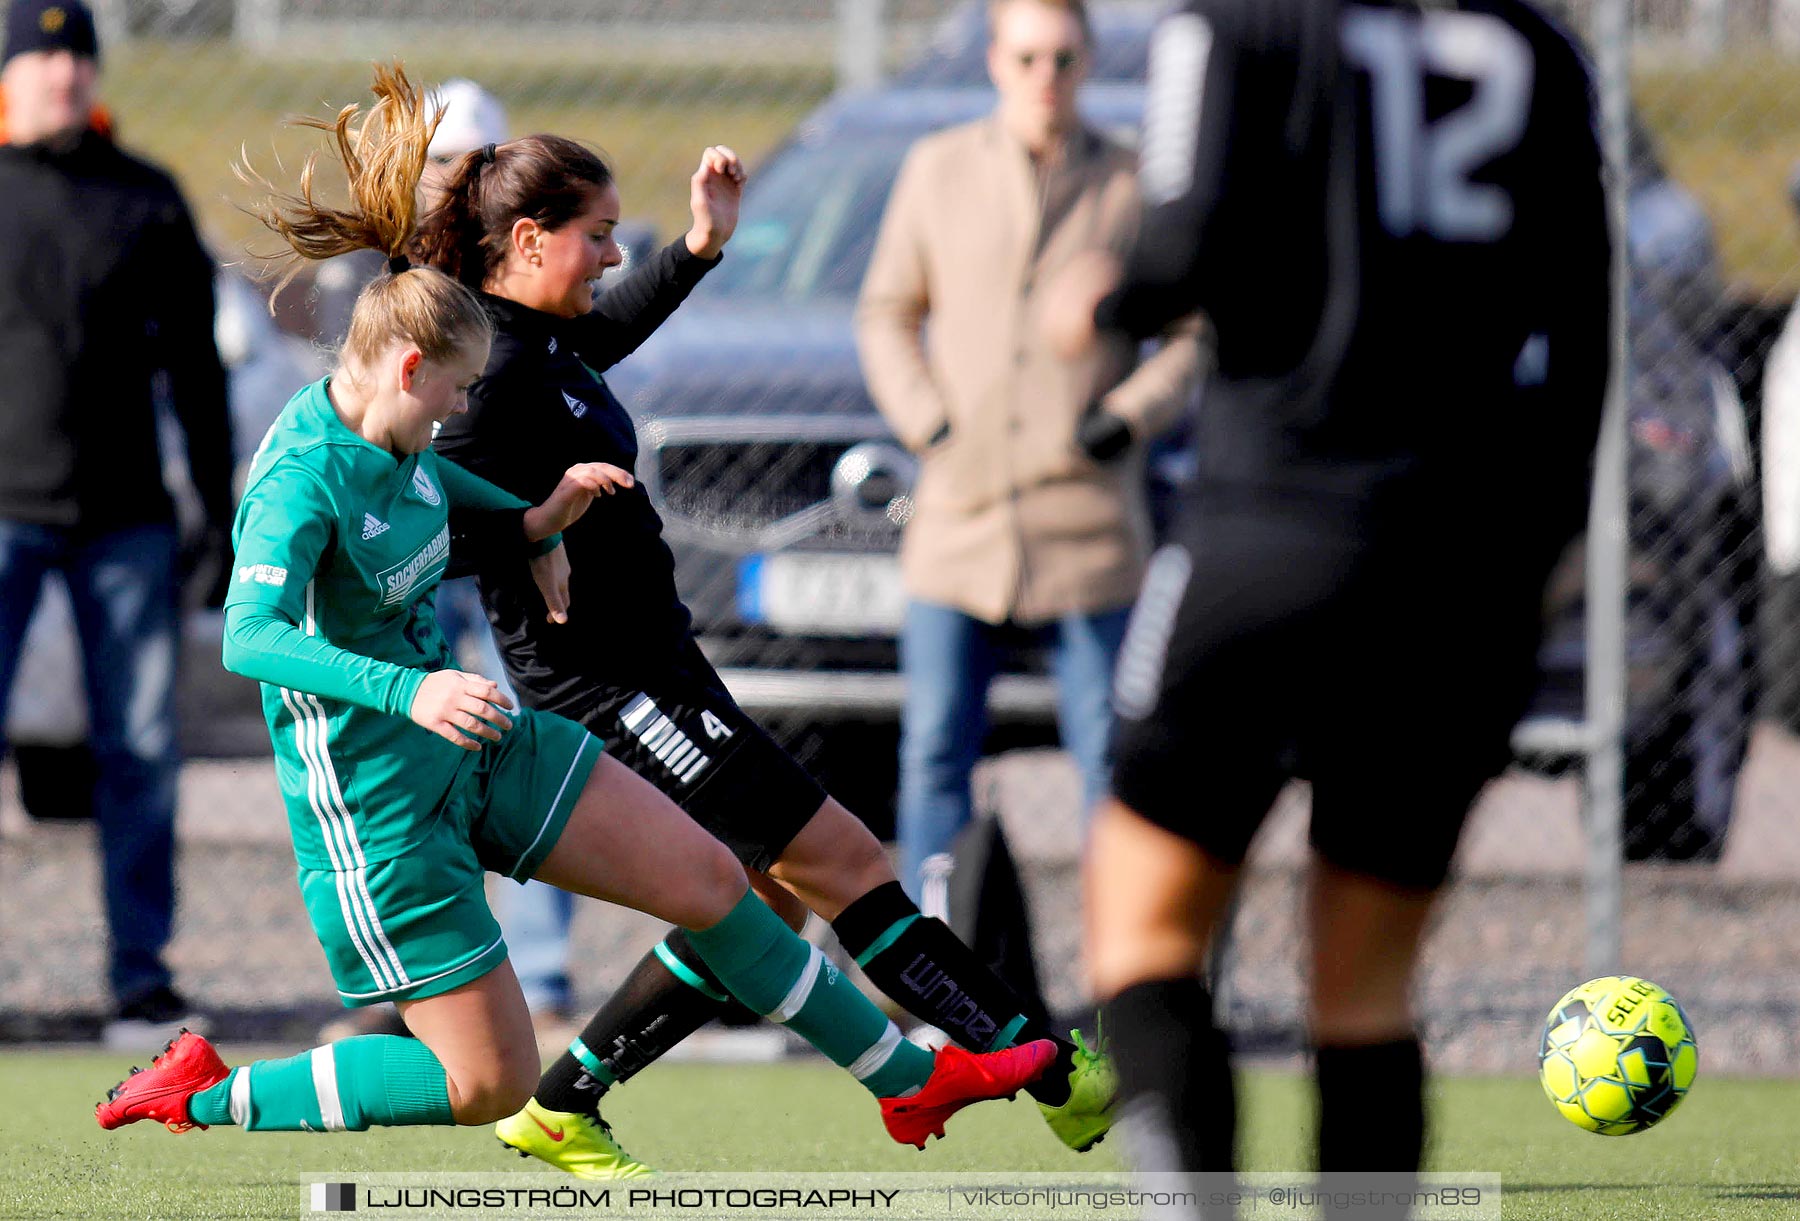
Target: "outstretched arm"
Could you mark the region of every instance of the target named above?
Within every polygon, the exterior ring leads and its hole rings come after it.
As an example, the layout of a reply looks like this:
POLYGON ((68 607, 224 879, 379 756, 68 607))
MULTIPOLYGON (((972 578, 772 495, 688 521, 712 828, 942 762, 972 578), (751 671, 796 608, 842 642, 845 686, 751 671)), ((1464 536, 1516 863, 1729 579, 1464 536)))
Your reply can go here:
POLYGON ((471 571, 470 557, 526 555, 552 623, 568 621, 570 567, 562 545, 561 532, 585 514, 595 497, 634 487, 634 478, 623 469, 608 463, 581 463, 568 468, 551 494, 540 505, 530 506, 515 496, 439 457, 438 470, 451 504, 452 553, 461 553, 460 572, 471 571))

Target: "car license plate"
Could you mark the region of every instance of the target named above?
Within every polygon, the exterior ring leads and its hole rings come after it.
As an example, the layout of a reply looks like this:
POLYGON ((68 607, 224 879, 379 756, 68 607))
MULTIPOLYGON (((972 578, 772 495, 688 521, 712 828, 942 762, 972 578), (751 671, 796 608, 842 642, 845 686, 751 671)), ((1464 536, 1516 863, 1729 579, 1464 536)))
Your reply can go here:
POLYGON ((782 553, 746 556, 738 563, 738 604, 740 616, 747 622, 760 623, 781 631, 820 635, 897 635, 906 606, 897 557, 889 555, 782 553))

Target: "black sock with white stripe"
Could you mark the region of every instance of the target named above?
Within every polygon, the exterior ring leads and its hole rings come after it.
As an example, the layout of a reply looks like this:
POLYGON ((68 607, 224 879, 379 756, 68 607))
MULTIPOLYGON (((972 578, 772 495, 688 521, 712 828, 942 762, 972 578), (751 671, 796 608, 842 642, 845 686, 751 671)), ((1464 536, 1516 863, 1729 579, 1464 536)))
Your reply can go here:
POLYGON ((878 886, 849 905, 831 924, 842 945, 879 989, 913 1015, 944 1031, 955 1042, 972 1051, 985 1052, 1046 1037, 1058 1043, 1059 1060, 1025 1088, 1038 1101, 1057 1107, 1067 1101, 1074 1046, 1052 1034, 1045 1022, 1032 1018, 1016 994, 939 920, 924 916, 896 881, 878 886))
POLYGON ((754 1021, 757 1017, 735 1001, 691 947, 683 930, 676 929, 642 958, 570 1046, 544 1073, 534 1095, 539 1104, 552 1110, 598 1115, 601 1098, 612 1085, 625 1081, 713 1019, 721 1017, 754 1021))

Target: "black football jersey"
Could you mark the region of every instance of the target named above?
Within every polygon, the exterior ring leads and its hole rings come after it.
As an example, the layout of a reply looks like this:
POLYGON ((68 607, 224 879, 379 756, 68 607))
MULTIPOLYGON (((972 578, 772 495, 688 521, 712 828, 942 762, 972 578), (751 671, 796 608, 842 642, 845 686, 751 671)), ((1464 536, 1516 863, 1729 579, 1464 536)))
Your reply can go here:
POLYGON ((1404 3, 1338 0, 1188 0, 1160 26, 1153 45, 1141 171, 1147 219, 1119 291, 1102 304, 1098 321, 1142 336, 1198 307, 1217 329, 1218 369, 1200 408, 1201 487, 1283 490, 1416 509, 1444 506, 1536 516, 1564 537, 1581 523, 1608 369, 1611 249, 1590 69, 1571 37, 1523 0, 1404 3))

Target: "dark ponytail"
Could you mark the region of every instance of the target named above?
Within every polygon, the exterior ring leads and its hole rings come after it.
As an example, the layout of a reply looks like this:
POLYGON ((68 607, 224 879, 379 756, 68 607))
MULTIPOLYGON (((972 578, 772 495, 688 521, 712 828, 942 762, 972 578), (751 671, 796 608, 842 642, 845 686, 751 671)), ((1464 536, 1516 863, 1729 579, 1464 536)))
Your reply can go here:
POLYGON ((590 207, 594 193, 613 183, 613 172, 601 155, 577 141, 540 133, 465 153, 455 163, 444 185, 442 201, 424 217, 415 246, 416 257, 472 288, 480 289, 504 264, 514 222, 527 216, 549 230, 557 230, 590 207))

